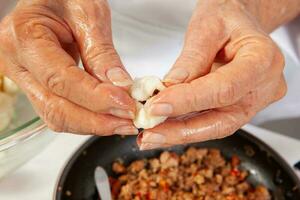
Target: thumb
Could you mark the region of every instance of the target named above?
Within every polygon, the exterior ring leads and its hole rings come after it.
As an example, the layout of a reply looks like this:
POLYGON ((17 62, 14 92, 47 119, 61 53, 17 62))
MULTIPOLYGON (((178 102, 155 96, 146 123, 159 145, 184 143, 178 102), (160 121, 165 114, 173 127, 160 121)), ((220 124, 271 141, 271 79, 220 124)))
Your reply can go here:
POLYGON ((75 1, 72 3, 66 5, 67 9, 65 15, 66 20, 71 28, 80 50, 84 66, 87 72, 103 82, 110 82, 117 86, 125 87, 131 85, 132 81, 129 75, 126 71, 114 47, 112 39, 111 22, 110 9, 106 0, 97 1, 89 0, 87 1, 75 1))

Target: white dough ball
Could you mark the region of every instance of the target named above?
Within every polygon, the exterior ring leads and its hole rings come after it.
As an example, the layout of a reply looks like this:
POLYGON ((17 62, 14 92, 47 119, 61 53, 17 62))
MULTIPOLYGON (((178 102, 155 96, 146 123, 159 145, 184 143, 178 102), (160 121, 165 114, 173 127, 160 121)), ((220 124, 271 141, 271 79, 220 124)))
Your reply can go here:
POLYGON ((136 100, 142 102, 140 101, 145 101, 150 98, 153 94, 155 90, 157 90, 161 91, 166 88, 165 87, 162 83, 158 77, 152 76, 145 76, 147 77, 139 78, 135 79, 133 84, 131 88, 131 96, 136 100))
POLYGON ((163 122, 167 119, 167 117, 161 116, 153 116, 149 114, 145 108, 145 107, 147 107, 146 103, 145 105, 144 105, 139 102, 137 102, 137 114, 133 122, 134 122, 134 124, 137 128, 141 128, 146 129, 152 128, 159 124, 163 122))
POLYGON ((137 113, 135 119, 133 120, 134 124, 137 128, 141 128, 146 129, 152 128, 161 123, 167 119, 167 117, 157 116, 150 115, 150 114, 147 109, 149 107, 148 105, 150 101, 149 101, 155 91, 156 90, 161 91, 166 88, 165 87, 162 83, 158 77, 152 76, 146 76, 146 77, 135 79, 133 84, 131 88, 131 95, 137 102, 137 113), (144 105, 140 102, 144 102, 142 101, 147 101, 144 105))

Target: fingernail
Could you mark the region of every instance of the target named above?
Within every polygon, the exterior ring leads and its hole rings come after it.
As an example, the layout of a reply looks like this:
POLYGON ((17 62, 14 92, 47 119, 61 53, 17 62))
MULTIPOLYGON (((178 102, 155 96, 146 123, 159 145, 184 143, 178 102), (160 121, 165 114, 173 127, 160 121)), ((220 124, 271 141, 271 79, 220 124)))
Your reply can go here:
POLYGON ((162 134, 152 132, 148 131, 145 131, 143 134, 143 136, 141 140, 142 144, 145 143, 151 143, 161 145, 165 143, 166 141, 166 137, 162 134))
POLYGON ((165 77, 163 81, 164 82, 168 83, 172 83, 176 84, 177 83, 181 83, 183 82, 188 78, 189 74, 187 70, 183 68, 177 68, 172 70, 171 70, 165 77))
POLYGON ((148 143, 143 143, 141 144, 139 149, 142 150, 149 150, 163 147, 160 145, 162 144, 148 143))
POLYGON ((156 103, 158 104, 154 104, 150 106, 150 112, 152 115, 159 116, 170 116, 173 112, 173 106, 171 104, 163 103, 156 103))
POLYGON ((107 78, 116 86, 125 87, 131 85, 132 85, 132 80, 129 76, 122 68, 118 67, 114 67, 114 68, 109 69, 106 73, 107 78))
POLYGON ((129 126, 131 125, 127 126, 123 126, 119 127, 114 130, 114 133, 120 135, 136 135, 138 134, 138 130, 133 126, 129 126))
POLYGON ((115 116, 117 117, 129 119, 134 119, 135 116, 133 112, 129 110, 124 110, 116 108, 111 108, 109 111, 110 114, 115 116))

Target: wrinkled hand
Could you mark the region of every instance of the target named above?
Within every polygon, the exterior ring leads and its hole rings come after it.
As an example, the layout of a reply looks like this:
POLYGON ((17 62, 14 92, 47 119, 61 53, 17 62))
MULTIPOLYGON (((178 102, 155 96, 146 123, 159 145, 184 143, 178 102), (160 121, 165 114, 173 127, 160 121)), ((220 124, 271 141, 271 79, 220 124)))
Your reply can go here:
POLYGON ((110 12, 108 4, 105 0, 55 0, 51 1, 41 0, 35 0, 31 1, 21 0, 14 11, 1 22, 0 27, 0 72, 4 74, 16 82, 28 96, 38 113, 52 130, 59 131, 105 135, 114 133, 119 134, 130 134, 137 133, 130 119, 134 118, 135 104, 126 91, 126 87, 131 83, 131 78, 125 70, 113 46, 111 31, 110 12), (79 54, 83 60, 85 71, 77 66, 79 54), (125 87, 123 89, 117 86, 125 87))
POLYGON ((257 21, 239 1, 230 0, 226 1, 214 0, 203 0, 198 3, 189 25, 183 50, 180 56, 171 70, 166 76, 164 81, 169 87, 155 96, 149 109, 153 115, 175 117, 152 129, 147 130, 138 137, 138 143, 141 149, 149 149, 186 143, 203 141, 228 136, 250 120, 256 113, 271 103, 283 97, 286 91, 286 86, 283 75, 284 59, 279 49, 270 38, 262 29, 257 21))

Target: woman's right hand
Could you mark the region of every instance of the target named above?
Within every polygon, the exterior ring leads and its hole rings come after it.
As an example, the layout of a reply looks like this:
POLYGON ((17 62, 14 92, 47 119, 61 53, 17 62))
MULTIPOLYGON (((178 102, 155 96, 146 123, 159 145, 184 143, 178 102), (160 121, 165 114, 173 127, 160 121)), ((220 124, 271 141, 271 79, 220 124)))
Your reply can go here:
POLYGON ((110 12, 107 1, 103 0, 55 0, 51 1, 41 0, 21 0, 13 12, 0 23, 0 72, 7 76, 18 84, 30 100, 37 112, 50 128, 59 132, 69 132, 101 135, 118 134, 137 134, 137 129, 131 124, 135 111, 135 104, 126 91, 126 86, 131 85, 131 80, 113 46, 111 31, 110 12), (79 54, 83 61, 85 70, 80 69, 77 65, 79 54))

